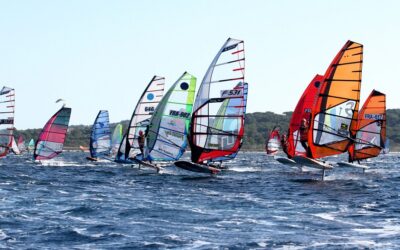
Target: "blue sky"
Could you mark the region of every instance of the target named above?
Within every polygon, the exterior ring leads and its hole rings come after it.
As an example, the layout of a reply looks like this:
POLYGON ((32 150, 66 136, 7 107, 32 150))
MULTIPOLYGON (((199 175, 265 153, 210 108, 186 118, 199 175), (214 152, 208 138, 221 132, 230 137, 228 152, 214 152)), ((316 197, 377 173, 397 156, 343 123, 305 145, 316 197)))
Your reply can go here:
POLYGON ((217 1, 213 0, 181 1, 175 0, 161 1, 12 1, 0 0, 0 84, 16 88, 16 128, 40 128, 60 106, 54 103, 58 98, 64 98, 72 109, 71 124, 91 124, 99 109, 109 109, 111 122, 129 119, 139 97, 145 86, 154 74, 165 76, 168 88, 185 70, 196 76, 199 84, 209 64, 226 39, 230 37, 244 40, 246 52, 246 80, 249 84, 248 112, 273 111, 279 113, 292 110, 305 87, 316 73, 323 74, 334 56, 348 39, 364 44, 364 60, 362 94, 363 101, 373 88, 387 93, 387 108, 399 108, 400 87, 398 75, 400 68, 400 30, 400 1, 347 1, 343 0, 327 1, 290 1, 286 0, 268 1, 264 0, 256 1, 217 1))

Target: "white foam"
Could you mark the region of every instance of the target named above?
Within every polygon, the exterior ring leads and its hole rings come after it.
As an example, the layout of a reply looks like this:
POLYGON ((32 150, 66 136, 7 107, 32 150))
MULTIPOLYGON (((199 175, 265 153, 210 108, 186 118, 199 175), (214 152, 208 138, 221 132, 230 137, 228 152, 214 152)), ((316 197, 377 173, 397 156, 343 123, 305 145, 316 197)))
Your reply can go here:
POLYGON ((210 242, 205 241, 201 240, 195 240, 194 242, 193 240, 192 247, 195 248, 201 247, 203 246, 210 245, 210 242))
POLYGON ((314 216, 321 218, 326 220, 333 221, 335 220, 335 216, 332 215, 334 214, 328 213, 317 213, 319 214, 314 214, 314 216))
POLYGON ((379 236, 380 237, 386 237, 398 235, 400 236, 400 225, 383 225, 383 227, 375 228, 357 228, 353 229, 354 231, 366 234, 375 234, 379 236))

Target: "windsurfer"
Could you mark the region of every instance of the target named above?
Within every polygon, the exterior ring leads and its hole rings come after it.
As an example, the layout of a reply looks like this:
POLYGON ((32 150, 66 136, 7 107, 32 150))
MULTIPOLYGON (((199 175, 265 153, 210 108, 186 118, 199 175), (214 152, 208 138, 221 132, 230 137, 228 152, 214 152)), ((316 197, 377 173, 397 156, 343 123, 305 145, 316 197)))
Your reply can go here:
POLYGON ((139 148, 141 152, 142 156, 144 153, 144 148, 145 140, 145 136, 142 130, 139 131, 138 142, 139 148))
POLYGON ((288 155, 289 158, 291 158, 288 153, 288 144, 287 135, 285 134, 283 134, 281 138, 281 144, 283 152, 288 155))
POLYGON ((311 157, 311 156, 308 144, 308 136, 309 124, 305 117, 303 118, 301 122, 300 129, 300 141, 302 146, 303 146, 307 153, 307 157, 311 157))

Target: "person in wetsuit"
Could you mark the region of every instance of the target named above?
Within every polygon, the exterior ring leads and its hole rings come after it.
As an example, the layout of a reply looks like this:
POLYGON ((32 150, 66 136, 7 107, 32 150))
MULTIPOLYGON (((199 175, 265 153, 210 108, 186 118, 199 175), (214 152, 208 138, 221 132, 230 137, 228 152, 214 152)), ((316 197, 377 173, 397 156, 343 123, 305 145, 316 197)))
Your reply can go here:
POLYGON ((285 134, 284 133, 281 137, 281 144, 283 152, 290 158, 289 154, 288 153, 288 144, 287 135, 285 134))
POLYGON ((138 140, 137 138, 138 142, 139 148, 141 152, 142 155, 144 155, 144 150, 145 140, 145 136, 142 130, 140 130, 139 133, 138 140))
POLYGON ((304 149, 305 149, 307 153, 307 157, 311 157, 311 154, 309 149, 308 140, 308 136, 309 124, 306 118, 303 118, 301 122, 300 129, 300 142, 304 149))

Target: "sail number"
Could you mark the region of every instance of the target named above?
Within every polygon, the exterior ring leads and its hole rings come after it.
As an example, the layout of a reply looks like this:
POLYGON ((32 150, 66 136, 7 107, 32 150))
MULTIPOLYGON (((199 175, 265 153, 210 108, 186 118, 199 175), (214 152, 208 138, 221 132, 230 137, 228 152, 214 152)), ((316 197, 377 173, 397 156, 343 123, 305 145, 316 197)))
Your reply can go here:
POLYGON ((343 109, 344 110, 346 117, 351 117, 353 116, 353 112, 355 104, 355 102, 348 102, 346 103, 345 104, 345 108, 339 106, 339 116, 343 116, 342 113, 343 109))
POLYGON ((190 113, 189 112, 179 111, 174 110, 170 110, 170 111, 169 115, 172 116, 180 117, 184 118, 188 118, 190 117, 190 113))
POLYGON ((243 95, 243 93, 241 89, 235 89, 231 90, 222 90, 221 92, 221 96, 222 98, 229 97, 242 97, 243 95))
POLYGON ((145 107, 145 112, 154 112, 154 107, 145 107))
POLYGON ((13 124, 14 120, 12 119, 0 119, 0 124, 13 124))

